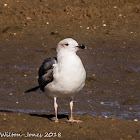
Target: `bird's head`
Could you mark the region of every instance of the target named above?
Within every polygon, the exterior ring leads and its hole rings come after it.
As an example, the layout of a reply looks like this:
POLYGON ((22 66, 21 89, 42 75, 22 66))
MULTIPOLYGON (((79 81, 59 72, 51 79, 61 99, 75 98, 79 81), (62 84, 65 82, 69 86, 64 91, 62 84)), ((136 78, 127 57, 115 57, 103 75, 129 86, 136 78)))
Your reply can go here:
POLYGON ((77 52, 77 50, 81 49, 85 49, 86 47, 84 45, 80 45, 77 43, 78 42, 71 38, 67 38, 62 40, 58 43, 57 48, 57 52, 61 51, 62 50, 66 50, 70 51, 77 52))

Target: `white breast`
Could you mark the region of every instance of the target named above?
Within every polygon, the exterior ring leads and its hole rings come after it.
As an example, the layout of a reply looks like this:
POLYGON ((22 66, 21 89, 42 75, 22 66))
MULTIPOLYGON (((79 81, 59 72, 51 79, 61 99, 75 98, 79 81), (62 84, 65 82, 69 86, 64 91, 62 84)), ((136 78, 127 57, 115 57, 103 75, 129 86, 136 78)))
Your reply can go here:
POLYGON ((74 53, 68 53, 58 59, 58 63, 59 64, 55 65, 54 72, 54 78, 53 82, 52 82, 46 86, 47 90, 48 91, 49 91, 51 96, 56 96, 56 97, 62 94, 71 95, 77 92, 83 88, 85 84, 86 73, 83 65, 79 57, 74 53))

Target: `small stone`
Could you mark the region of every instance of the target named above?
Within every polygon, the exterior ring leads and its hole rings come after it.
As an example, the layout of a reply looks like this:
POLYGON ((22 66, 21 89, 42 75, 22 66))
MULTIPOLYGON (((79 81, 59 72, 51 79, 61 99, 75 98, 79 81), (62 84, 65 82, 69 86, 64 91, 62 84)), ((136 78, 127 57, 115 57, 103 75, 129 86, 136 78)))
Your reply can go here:
POLYGON ((112 116, 111 120, 114 121, 117 119, 113 117, 112 116))
POLYGON ((127 100, 122 104, 125 105, 132 105, 136 104, 136 101, 133 99, 129 99, 127 100))
POLYGON ((3 118, 4 121, 6 121, 6 118, 3 118))
POLYGON ((112 7, 116 9, 118 7, 116 6, 112 7))
POLYGON ((103 105, 105 103, 103 102, 99 103, 103 105))
POLYGON ((49 22, 46 22, 47 25, 49 25, 49 22))
POLYGON ((108 25, 104 24, 102 25, 105 27, 108 25))
POLYGON ((25 77, 28 75, 24 74, 24 78, 25 77))
POLYGON ((16 35, 16 33, 13 34, 16 35))
POLYGON ((4 4, 5 8, 7 5, 8 4, 4 4))
POLYGON ((17 100, 16 104, 20 103, 18 102, 17 100))
POLYGON ((104 118, 108 118, 108 116, 104 116, 104 118))
POLYGON ((91 29, 89 28, 91 27, 87 27, 87 30, 91 29))
POLYGON ((121 17, 124 15, 120 14, 117 16, 121 17))
POLYGON ((14 93, 9 93, 10 96, 14 95, 12 94, 14 93))
POLYGON ((132 110, 131 106, 129 109, 130 110, 132 110))
POLYGON ((30 20, 32 18, 28 17, 27 16, 27 20, 30 20))
POLYGON ((133 120, 136 122, 139 120, 135 119, 133 120))

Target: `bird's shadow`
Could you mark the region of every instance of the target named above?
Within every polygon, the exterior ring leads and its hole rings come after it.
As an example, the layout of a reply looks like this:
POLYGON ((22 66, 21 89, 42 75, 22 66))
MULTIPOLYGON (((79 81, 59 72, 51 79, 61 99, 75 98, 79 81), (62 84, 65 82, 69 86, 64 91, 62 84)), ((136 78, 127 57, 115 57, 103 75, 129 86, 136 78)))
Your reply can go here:
MULTIPOLYGON (((56 116, 55 115, 51 114, 48 115, 44 114, 28 114, 31 116, 41 117, 46 118, 52 121, 54 120, 52 119, 56 116)), ((59 114, 57 115, 58 119, 65 119, 63 118, 69 119, 69 116, 64 114, 59 114)))

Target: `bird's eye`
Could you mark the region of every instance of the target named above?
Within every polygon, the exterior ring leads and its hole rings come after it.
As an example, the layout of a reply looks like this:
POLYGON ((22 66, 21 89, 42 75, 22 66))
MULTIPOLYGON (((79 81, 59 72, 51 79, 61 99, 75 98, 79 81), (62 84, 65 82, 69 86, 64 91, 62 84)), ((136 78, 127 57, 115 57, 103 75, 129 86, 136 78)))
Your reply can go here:
POLYGON ((65 44, 67 46, 70 44, 67 44, 69 43, 65 44))

